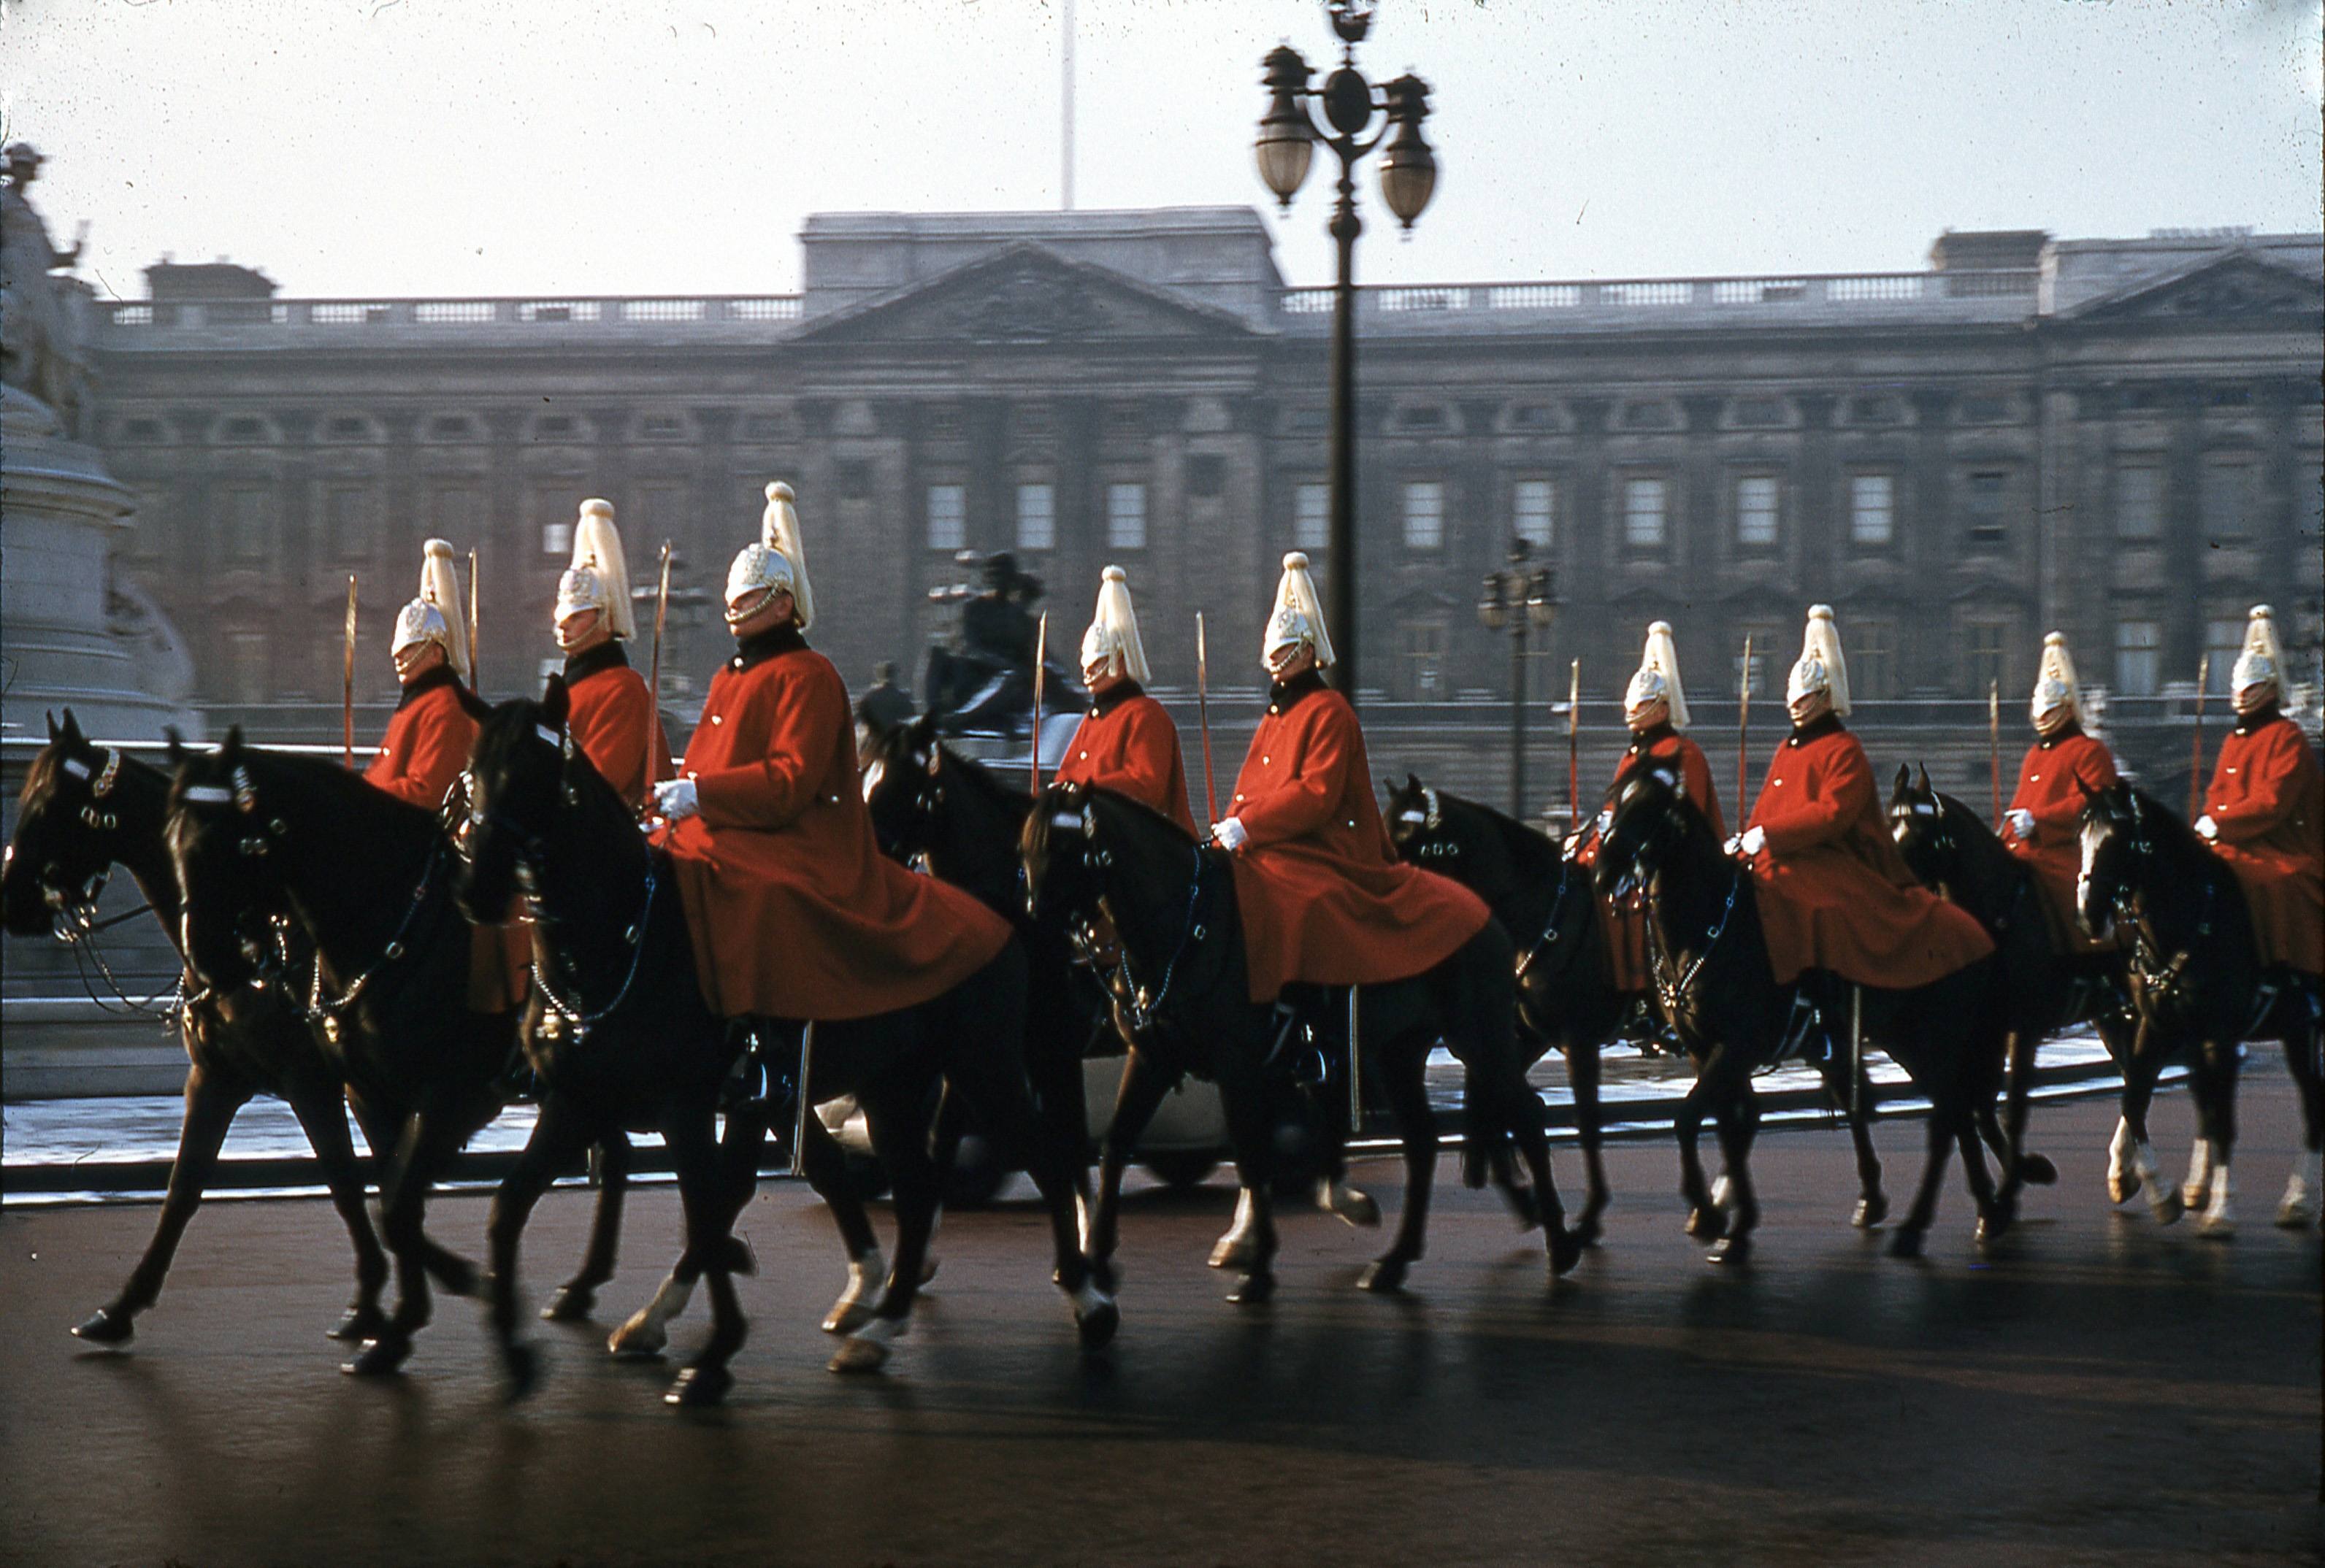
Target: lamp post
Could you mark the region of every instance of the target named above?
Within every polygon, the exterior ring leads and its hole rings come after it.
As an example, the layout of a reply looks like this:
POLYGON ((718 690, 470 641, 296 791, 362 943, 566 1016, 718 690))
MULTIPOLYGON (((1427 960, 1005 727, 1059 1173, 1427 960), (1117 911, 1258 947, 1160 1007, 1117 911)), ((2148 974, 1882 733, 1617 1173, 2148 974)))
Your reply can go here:
POLYGON ((1317 89, 1308 86, 1314 71, 1288 42, 1267 53, 1263 81, 1271 96, 1255 148, 1262 178, 1285 211, 1306 178, 1316 143, 1321 142, 1339 159, 1338 197, 1329 227, 1338 255, 1330 360, 1331 418, 1329 618, 1334 632, 1339 667, 1338 685, 1352 706, 1357 700, 1359 650, 1355 483, 1354 245, 1363 227, 1355 205, 1354 168, 1358 160, 1386 141, 1379 168, 1383 199, 1408 231, 1430 201, 1436 175, 1434 154, 1421 133, 1428 112, 1426 83, 1409 73, 1376 88, 1355 67, 1354 49, 1368 33, 1374 9, 1370 0, 1329 0, 1328 14, 1343 47, 1343 60, 1317 89), (1310 100, 1320 105, 1324 124, 1316 124, 1310 100), (1383 115, 1382 126, 1368 138, 1364 134, 1383 115))
POLYGON ((1509 630, 1512 647, 1510 814, 1523 822, 1526 817, 1524 807, 1526 681, 1526 650, 1529 631, 1539 627, 1546 635, 1557 614, 1554 568, 1546 566, 1528 567, 1529 544, 1523 537, 1512 540, 1507 567, 1484 575, 1477 608, 1480 623, 1490 631, 1509 630))

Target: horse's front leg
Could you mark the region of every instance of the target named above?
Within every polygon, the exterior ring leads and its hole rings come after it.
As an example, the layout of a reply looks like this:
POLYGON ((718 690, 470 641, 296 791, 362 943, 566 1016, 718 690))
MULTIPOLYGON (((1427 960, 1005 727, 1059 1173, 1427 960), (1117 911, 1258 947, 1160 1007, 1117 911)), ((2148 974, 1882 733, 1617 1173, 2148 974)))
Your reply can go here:
MULTIPOLYGON (((1118 1221, 1123 1179, 1130 1156, 1172 1084, 1173 1075, 1156 1066, 1139 1047, 1133 1046, 1127 1051, 1115 1106, 1100 1147, 1098 1185, 1094 1207, 1086 1210, 1081 1248, 1097 1284, 1107 1292, 1118 1292, 1119 1281, 1114 1260, 1118 1240, 1118 1221)), ((1211 1254, 1211 1267, 1226 1266, 1232 1231, 1222 1237, 1211 1254)))
POLYGON ((357 1293, 342 1320, 327 1333, 329 1338, 357 1343, 375 1334, 386 1319, 378 1300, 389 1275, 389 1265, 366 1206, 366 1190, 350 1137, 346 1102, 338 1084, 296 1086, 285 1096, 313 1148, 334 1205, 347 1231, 356 1254, 357 1293))
POLYGON ((197 1064, 190 1066, 184 1086, 184 1109, 180 1141, 156 1228, 145 1251, 119 1294, 70 1331, 85 1342, 103 1346, 126 1345, 134 1335, 134 1316, 156 1301, 183 1232, 199 1207, 232 1121, 254 1092, 237 1080, 212 1075, 197 1064))
MULTIPOLYGON (((2199 1217, 2199 1232, 2210 1239, 2226 1240, 2235 1232, 2230 1168, 2236 1133, 2236 1105, 2238 1068, 2237 1047, 2233 1038, 2203 1040, 2195 1059, 2207 1081, 2209 1091, 2198 1106, 2209 1156, 2209 1187, 2199 1217)), ((2195 1201, 2188 1201, 2191 1209, 2199 1207, 2195 1201)))
POLYGON ((829 1363, 829 1370, 839 1373, 878 1370, 890 1360, 893 1343, 909 1332, 910 1317, 941 1201, 941 1182, 930 1151, 929 1080, 912 1073, 903 1081, 868 1085, 859 1093, 876 1153, 891 1176, 897 1227, 897 1255, 870 1317, 849 1333, 829 1363))
POLYGON ((1714 1263, 1739 1261, 1747 1257, 1759 1213, 1749 1163, 1758 1120, 1757 1099, 1748 1076, 1740 1075, 1721 1086, 1714 1107, 1728 1190, 1724 1212, 1725 1231, 1709 1250, 1707 1257, 1714 1263))
POLYGON ((1709 1187, 1700 1157, 1700 1141, 1709 1070, 1715 1064, 1698 1057, 1698 1077, 1683 1097, 1674 1119, 1674 1133, 1680 1158, 1681 1194, 1690 1210, 1685 1227, 1686 1233, 1708 1244, 1725 1234, 1726 1216, 1709 1187))
POLYGON ((1276 1283, 1272 1266, 1279 1246, 1273 1217, 1276 1150, 1259 1063, 1264 1049, 1256 1039, 1222 1039, 1216 1049, 1217 1080, 1241 1187, 1236 1226, 1229 1236, 1242 1232, 1248 1240, 1235 1265, 1240 1271, 1226 1299, 1232 1304, 1244 1305, 1262 1304, 1273 1296, 1276 1283))
MULTIPOLYGON (((2179 1193, 2161 1175, 2149 1136, 2147 1121, 2155 1084, 2168 1050, 2163 1030, 2144 1016, 2139 1021, 2123 1071, 2120 1121, 2110 1148, 2107 1191, 2112 1203, 2122 1204, 2144 1190, 2155 1222, 2169 1224, 2179 1218, 2183 1205, 2179 1193)), ((2203 1086, 2191 1074, 2191 1088, 2200 1100, 2203 1086)))
POLYGON ((551 1091, 545 1097, 528 1142, 494 1194, 487 1226, 490 1261, 488 1320, 507 1376, 509 1398, 521 1398, 532 1391, 538 1379, 538 1354, 517 1335, 517 1268, 522 1234, 531 1213, 560 1168, 583 1153, 589 1142, 584 1121, 565 1099, 551 1091))
POLYGON ((431 1320, 432 1302, 429 1283, 429 1255, 435 1249, 423 1231, 426 1196, 433 1178, 454 1151, 460 1118, 442 1105, 424 1105, 409 1119, 380 1190, 383 1237, 397 1262, 399 1298, 393 1316, 341 1369, 353 1376, 377 1376, 395 1373, 412 1353, 413 1336, 431 1320))
POLYGON ((614 1130, 597 1142, 600 1183, 587 1250, 577 1273, 556 1288, 540 1314, 545 1321, 586 1322, 595 1305, 597 1289, 614 1277, 632 1151, 626 1134, 614 1130))
POLYGON ((1384 1089, 1401 1136, 1407 1185, 1397 1229, 1390 1248, 1364 1269, 1358 1279, 1359 1288, 1383 1293, 1402 1288, 1411 1266, 1423 1256, 1426 1225, 1439 1151, 1438 1121, 1426 1095, 1425 1073, 1428 1041, 1396 1041, 1376 1055, 1384 1070, 1384 1089))
MULTIPOLYGON (((706 1281, 712 1311, 712 1331, 700 1351, 681 1370, 665 1395, 665 1402, 681 1407, 719 1404, 734 1382, 727 1364, 743 1343, 748 1328, 731 1279, 734 1273, 752 1271, 751 1257, 731 1231, 738 1211, 736 1173, 714 1136, 715 1091, 670 1108, 662 1127, 678 1176, 688 1240, 679 1271, 700 1275, 706 1281)), ((746 1143, 755 1162, 758 1131, 764 1124, 746 1111, 737 1111, 746 1120, 736 1154, 746 1143)))
POLYGON ((2310 1019, 2305 997, 2293 996, 2283 1005, 2294 1010, 2298 1023, 2283 1044, 2287 1062, 2300 1093, 2303 1121, 2303 1143, 2275 1214, 2275 1224, 2289 1229, 2305 1229, 2317 1222, 2321 1202, 2325 1202, 2325 1064, 2320 1064, 2320 1053, 2325 1053, 2325 1028, 2310 1019))
POLYGON ((1586 1166, 1586 1204, 1571 1228, 1577 1244, 1586 1247, 1595 1245, 1602 1231, 1602 1216, 1611 1201, 1611 1188, 1605 1171, 1603 1154, 1604 1115, 1600 1097, 1603 1041, 1592 1039, 1573 1044, 1564 1054, 1576 1118, 1578 1139, 1586 1166))
POLYGON ((811 1108, 804 1119, 801 1148, 801 1170, 812 1189, 821 1197, 840 1235, 847 1258, 847 1281, 820 1325, 827 1333, 848 1333, 870 1319, 873 1303, 887 1277, 887 1265, 860 1194, 848 1173, 845 1152, 811 1108))
POLYGON ((1912 1258, 1922 1256, 1925 1233, 1932 1220, 1941 1189, 1945 1166, 1956 1140, 1955 1118, 1946 1113, 1944 1106, 1934 1106, 1926 1121, 1927 1148, 1924 1170, 1908 1214, 1893 1237, 1889 1250, 1891 1257, 1912 1258))

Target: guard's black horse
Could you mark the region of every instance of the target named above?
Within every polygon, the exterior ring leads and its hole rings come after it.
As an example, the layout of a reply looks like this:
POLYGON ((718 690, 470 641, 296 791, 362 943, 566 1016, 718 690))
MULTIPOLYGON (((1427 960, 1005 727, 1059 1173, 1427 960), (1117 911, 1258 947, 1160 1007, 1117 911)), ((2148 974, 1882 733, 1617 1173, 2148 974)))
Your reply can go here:
MULTIPOLYGON (((1589 867, 1560 851, 1540 834, 1496 809, 1434 789, 1410 774, 1405 786, 1390 786, 1388 828, 1402 857, 1463 882, 1482 898, 1517 940, 1517 1015, 1520 1038, 1536 1055, 1555 1046, 1566 1058, 1580 1141, 1589 1165, 1591 1193, 1575 1232, 1587 1244, 1595 1240, 1609 1194, 1601 1159, 1600 1054, 1638 997, 1617 989, 1609 979, 1607 931, 1589 867)), ((1853 1222, 1863 1229, 1878 1225, 1889 1211, 1869 1130, 1873 1101, 1867 1083, 1850 1087, 1848 1060, 1832 1054, 1820 1064, 1831 1093, 1848 1116, 1862 1186, 1853 1222)), ((1715 1235, 1722 1215, 1716 1205, 1700 1213, 1690 1230, 1715 1235)))
POLYGON ((1967 804, 1934 789, 1923 767, 1917 775, 1902 764, 1895 774, 1889 809, 1894 838, 1909 869, 1926 886, 1969 912, 1995 941, 2005 1001, 2007 1071, 2002 1146, 1995 1149, 2003 1169, 1998 1193, 2006 1201, 2025 1184, 2048 1185, 2057 1180, 2052 1162, 2023 1148, 2029 1093, 2039 1042, 2060 1030, 2087 1023, 2095 1028, 2119 1065, 2129 1059, 2135 1032, 2124 985, 2124 959, 2118 951, 2078 951, 2055 927, 2033 872, 1967 804))
MULTIPOLYGON (((1105 1027, 1102 994, 1074 961, 1070 939, 1061 922, 1034 920, 1026 907, 1016 847, 1033 799, 1028 790, 1011 786, 989 768, 939 742, 934 715, 922 715, 911 723, 872 733, 864 750, 863 793, 881 850, 903 863, 922 860, 932 874, 964 890, 1014 925, 1028 962, 1024 1060, 1036 1103, 1050 1139, 1074 1152, 1072 1169, 1078 1199, 1087 1204, 1087 1111, 1081 1063, 1096 1028, 1105 1027)), ((941 1123, 951 1135, 959 1118, 948 1113, 941 1123)))
POLYGON ((2234 872, 2182 821, 2152 796, 2121 781, 2087 796, 2080 825, 2082 856, 2079 917, 2094 936, 2124 927, 2129 936, 2128 984, 2139 1021, 2138 1040, 2124 1067, 2123 1116, 2110 1153, 2109 1195, 2119 1204, 2145 1188, 2157 1220, 2175 1220, 2182 1204, 2203 1207, 2200 1224, 2207 1234, 2225 1236, 2233 1230, 2229 1171, 2235 1135, 2235 1090, 2240 1041, 2280 1040, 2302 1097, 2305 1145, 2276 1213, 2279 1225, 2303 1229, 2319 1214, 2320 1152, 2325 1150, 2324 999, 2317 977, 2260 963, 2248 908, 2234 872), (2145 1120, 2158 1071, 2169 1061, 2186 1057, 2199 1119, 2199 1136, 2184 1193, 2175 1192, 2157 1169, 2145 1120))
MULTIPOLYGON (((1715 1261, 1743 1257, 1758 1214, 1747 1163, 1758 1117, 1752 1075, 1779 1061, 1790 1045, 1798 986, 1779 984, 1770 965, 1752 877, 1724 853, 1708 821, 1666 770, 1648 767, 1630 773, 1610 791, 1611 817, 1594 872, 1599 889, 1609 895, 1635 887, 1645 892, 1651 960, 1663 1013, 1697 1066, 1698 1079, 1678 1118, 1683 1194, 1691 1207, 1690 1231, 1722 1235, 1710 1252, 1715 1261), (1714 1208, 1696 1149, 1700 1120, 1707 1108, 1716 1121, 1731 1191, 1725 1225, 1706 1222, 1714 1208)), ((1933 1214, 1949 1149, 1959 1144, 1979 1215, 1980 1241, 1996 1237, 2010 1222, 1983 1165, 1978 1107, 1993 1107, 2003 1068, 2002 1003, 1996 962, 1989 955, 1931 984, 1911 989, 1859 988, 1859 1040, 1878 1044, 1904 1067, 1931 1102, 1927 1163, 1913 1204, 1891 1242, 1893 1255, 1917 1256, 1933 1214)), ((1829 1017, 1822 1033, 1828 1056, 1849 1050, 1847 1023, 1829 1017)), ((1832 986, 1822 998, 1829 1012, 1844 987, 1832 986)))
MULTIPOLYGON (((421 1229, 428 1187, 462 1145, 497 1113, 512 1091, 505 1073, 515 1053, 518 1010, 480 1013, 467 1007, 471 928, 452 900, 453 846, 435 815, 394 799, 334 763, 245 746, 237 727, 215 755, 175 746, 165 838, 182 900, 183 954, 197 979, 218 994, 273 989, 320 1034, 320 1048, 357 1107, 370 1107, 366 1133, 381 1158, 381 1232, 397 1264, 398 1303, 344 1370, 366 1376, 396 1371, 432 1314, 429 1274, 459 1295, 474 1290, 473 1268, 435 1248, 421 1229), (307 974, 299 974, 286 932, 302 933, 314 955, 307 974)), ((622 1188, 611 1178, 601 1194, 588 1258, 555 1312, 579 1316, 612 1268, 622 1188)), ((626 1144, 608 1141, 608 1174, 622 1170, 626 1144)))
MULTIPOLYGON (((1250 1001, 1239 914, 1226 854, 1195 843, 1170 819, 1114 791, 1061 783, 1045 789, 1021 841, 1029 905, 1038 918, 1093 922, 1104 909, 1117 937, 1140 1042, 1185 1053, 1182 1059, 1146 1063, 1134 1051, 1101 1158, 1101 1178, 1089 1242, 1093 1263, 1110 1269, 1123 1167, 1129 1148, 1171 1084, 1189 1070, 1218 1084, 1250 1219, 1250 1241, 1231 1302, 1255 1303, 1273 1294, 1276 1239, 1272 1218, 1275 1152, 1264 1095, 1269 1056, 1278 1038, 1271 1008, 1250 1001)), ((1428 1052, 1441 1038, 1469 1070, 1471 1115, 1488 1135, 1514 1138, 1534 1180, 1553 1275, 1571 1269, 1581 1250, 1564 1224, 1539 1111, 1515 1038, 1510 939, 1492 919, 1461 950, 1424 975, 1358 990, 1361 1034, 1403 1139, 1407 1178, 1403 1213, 1392 1247, 1363 1272, 1366 1289, 1394 1290, 1421 1256, 1440 1139, 1423 1081, 1428 1052)))
MULTIPOLYGON (((728 1022, 711 1014, 700 993, 693 946, 665 854, 646 849, 622 801, 569 742, 563 684, 553 678, 542 703, 505 703, 486 721, 475 749, 469 899, 488 910, 512 882, 530 882, 549 958, 542 1035, 527 1042, 563 1114, 614 1125, 657 1116, 683 1131, 695 1169, 688 1204, 689 1251, 653 1312, 698 1269, 709 1269, 718 1323, 707 1357, 672 1395, 687 1402, 717 1398, 729 1383, 722 1364, 742 1336, 740 1314, 719 1277, 736 1263, 727 1229, 755 1180, 758 1139, 754 1121, 718 1171, 709 1163, 709 1112, 732 1056, 728 1022)), ((968 1096, 973 1110, 1007 1145, 1023 1149, 1051 1219, 1058 1284, 1072 1302, 1082 1344, 1094 1350, 1110 1339, 1118 1320, 1112 1298, 1091 1285, 1078 1248, 1066 1151, 1042 1134, 1031 1106, 1022 1058, 1025 970, 1016 942, 951 992, 915 1007, 849 1021, 818 1023, 800 1093, 812 1100, 853 1093, 866 1112, 875 1148, 894 1178, 899 1237, 895 1263, 869 1316, 858 1323, 830 1364, 835 1371, 876 1370, 906 1329, 939 1208, 940 1185, 928 1148, 931 1108, 939 1075, 968 1096)), ((822 1191, 846 1186, 835 1148, 810 1115, 809 1171, 822 1191)), ((496 1219, 496 1261, 514 1244, 529 1200, 520 1186, 496 1219)), ((852 1261, 873 1250, 835 1206, 852 1261)))
MULTIPOLYGON (((125 1345, 135 1335, 135 1317, 156 1301, 181 1240, 201 1201, 231 1123, 241 1107, 261 1093, 277 1095, 289 1104, 305 1131, 356 1253, 357 1296, 330 1337, 352 1341, 370 1336, 385 1322, 377 1302, 389 1268, 364 1205, 364 1182, 351 1143, 337 1070, 300 1014, 273 991, 200 991, 186 998, 178 1025, 189 1058, 180 1142, 153 1240, 118 1295, 72 1329, 82 1339, 102 1345, 125 1345)), ((20 798, 17 823, 0 879, 0 908, 11 935, 36 938, 55 929, 74 941, 93 939, 96 901, 116 863, 126 868, 173 944, 180 940, 180 896, 162 834, 170 778, 119 751, 89 742, 69 707, 61 728, 50 717, 48 745, 32 759, 20 798)), ((355 1110, 376 1148, 393 1124, 359 1100, 355 1110)))

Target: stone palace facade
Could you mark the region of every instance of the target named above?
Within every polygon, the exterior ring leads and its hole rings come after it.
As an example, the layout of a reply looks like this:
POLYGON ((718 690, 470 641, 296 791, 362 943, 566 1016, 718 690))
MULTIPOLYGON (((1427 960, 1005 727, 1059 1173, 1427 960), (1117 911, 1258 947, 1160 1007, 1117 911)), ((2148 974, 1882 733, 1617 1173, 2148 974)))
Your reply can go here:
MULTIPOLYGON (((1129 567, 1160 685, 1191 687, 1194 613, 1209 613, 1217 687, 1255 687, 1258 629, 1283 549, 1324 549, 1329 290, 1285 285, 1256 213, 1205 208, 1010 215, 817 215, 804 227, 801 294, 698 298, 290 299, 257 271, 221 263, 151 268, 151 298, 100 307, 101 448, 141 507, 119 565, 181 622, 203 708, 280 739, 335 737, 346 576, 362 584, 361 696, 375 710, 393 695, 385 636, 431 534, 479 551, 486 694, 530 687, 551 653, 549 612, 580 499, 613 499, 641 585, 663 539, 675 542, 679 605, 664 661, 664 703, 683 720, 726 640, 713 608, 727 558, 754 533, 766 479, 795 484, 819 592, 818 641, 858 684, 883 658, 912 673, 953 613, 928 594, 963 576, 956 551, 1008 549, 1047 580, 1068 641, 1078 635, 1104 563, 1129 567)), ((1507 644, 1477 624, 1477 582, 1522 535, 1557 566, 1560 619, 1535 655, 1561 697, 1569 658, 1581 657, 1589 700, 1615 702, 1649 619, 1672 619, 1700 711, 1733 698, 1737 646, 1754 635, 1761 693, 1781 681, 1811 600, 1837 605, 1860 701, 1978 703, 1998 680, 2015 733, 2043 632, 2068 632, 2087 680, 2132 700, 2189 687, 2208 649, 2218 688, 2252 602, 2272 600, 2311 683, 2320 639, 2320 236, 2165 232, 2146 239, 2057 239, 2040 232, 1946 233, 1918 272, 1367 287, 1359 298, 1359 497, 1366 677, 1390 702, 1462 705, 1506 692, 1507 644)))

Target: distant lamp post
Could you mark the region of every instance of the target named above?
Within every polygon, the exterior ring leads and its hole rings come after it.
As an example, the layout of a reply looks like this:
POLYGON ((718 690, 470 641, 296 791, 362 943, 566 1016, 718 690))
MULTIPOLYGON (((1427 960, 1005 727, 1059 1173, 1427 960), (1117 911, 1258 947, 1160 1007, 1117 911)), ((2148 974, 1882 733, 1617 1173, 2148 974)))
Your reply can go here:
POLYGON ((1428 115, 1428 86, 1410 74, 1376 88, 1356 68, 1353 48, 1367 35, 1374 11, 1369 0, 1329 0, 1328 14, 1343 47, 1343 60, 1317 89, 1309 86, 1314 73, 1302 56, 1285 43, 1264 58, 1263 84, 1271 95, 1255 147, 1261 177, 1285 211, 1307 177, 1316 143, 1328 146, 1339 159, 1338 198, 1329 227, 1338 254, 1330 361, 1331 429, 1329 603, 1327 608, 1338 658, 1338 686, 1352 705, 1357 698, 1359 649, 1355 481, 1354 244, 1363 227, 1355 206, 1354 166, 1362 157, 1386 140, 1379 171, 1383 199, 1403 228, 1410 229, 1433 195, 1437 164, 1421 129, 1428 115), (1324 125, 1316 124, 1311 100, 1320 103, 1324 125), (1364 134, 1378 117, 1383 125, 1367 139, 1364 134))
POLYGON ((1530 547, 1524 538, 1513 539, 1507 567, 1484 575, 1477 608, 1480 623, 1491 632, 1509 631, 1512 639, 1510 815, 1523 821, 1528 816, 1524 807, 1525 771, 1526 652, 1529 632, 1538 628, 1546 634, 1557 617, 1554 568, 1545 566, 1528 567, 1530 547))

